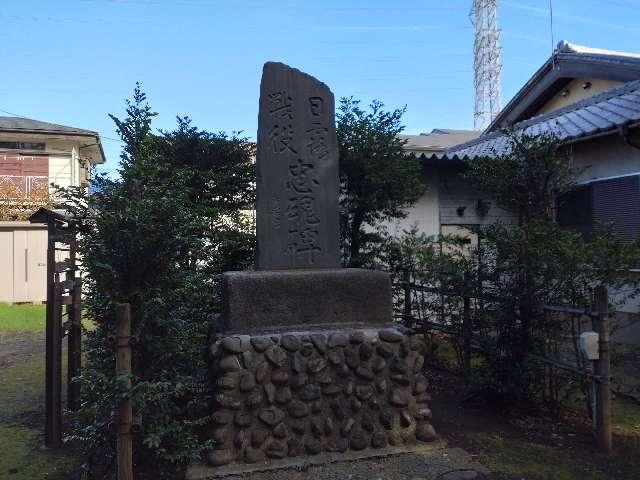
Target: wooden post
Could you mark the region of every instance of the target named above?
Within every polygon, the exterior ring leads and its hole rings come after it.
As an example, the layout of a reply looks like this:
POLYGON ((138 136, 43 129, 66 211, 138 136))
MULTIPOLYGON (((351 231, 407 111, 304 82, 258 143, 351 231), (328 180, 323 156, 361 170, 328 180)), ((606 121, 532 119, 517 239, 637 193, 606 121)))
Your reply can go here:
POLYGON ((463 360, 464 364, 463 366, 465 375, 469 376, 471 369, 471 346, 472 326, 471 309, 470 305, 471 301, 470 296, 470 282, 468 273, 465 273, 464 277, 463 300, 463 314, 462 323, 463 345, 463 360))
POLYGON ((53 224, 49 222, 48 229, 47 266, 47 294, 46 317, 45 378, 45 446, 56 448, 61 446, 62 442, 61 373, 61 348, 62 334, 60 297, 61 293, 58 276, 55 272, 55 240, 56 230, 53 224))
POLYGON ((598 443, 601 450, 605 453, 609 454, 612 450, 612 404, 610 380, 610 333, 608 303, 608 295, 606 287, 602 286, 597 286, 594 293, 595 299, 595 310, 597 314, 597 323, 596 327, 599 335, 599 358, 596 362, 596 373, 599 377, 598 381, 597 396, 597 411, 596 428, 598 443))
MULTIPOLYGON (((132 451, 132 428, 133 418, 131 401, 129 398, 122 400, 118 408, 117 419, 117 456, 118 480, 133 480, 132 451)), ((118 376, 131 374, 131 348, 130 344, 131 334, 130 304, 116 304, 116 372, 118 376)), ((128 377, 123 384, 124 388, 128 391, 131 389, 131 381, 128 377)))
MULTIPOLYGON (((81 326, 81 318, 82 314, 81 303, 81 279, 73 274, 74 270, 71 273, 74 284, 71 291, 72 304, 67 306, 69 322, 68 343, 68 371, 67 400, 68 408, 73 411, 79 410, 80 404, 80 384, 77 382, 72 382, 71 379, 79 375, 81 371, 81 337, 82 333, 81 326)), ((71 247, 72 256, 74 252, 73 247, 71 247)))
POLYGON ((405 326, 412 327, 412 301, 411 296, 410 275, 410 271, 406 268, 403 272, 403 281, 404 303, 404 309, 403 313, 404 321, 405 326))

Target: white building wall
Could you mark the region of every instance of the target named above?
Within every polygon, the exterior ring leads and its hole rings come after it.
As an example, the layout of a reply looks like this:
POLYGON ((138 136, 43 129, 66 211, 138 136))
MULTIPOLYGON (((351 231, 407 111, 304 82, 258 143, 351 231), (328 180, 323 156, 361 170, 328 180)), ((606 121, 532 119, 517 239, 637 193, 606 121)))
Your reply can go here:
MULTIPOLYGON (((577 180, 582 183, 614 177, 640 173, 640 150, 625 143, 620 135, 615 134, 577 143, 569 146, 569 154, 575 167, 585 168, 577 180)), ((636 128, 631 137, 636 143, 640 145, 640 134, 636 128)))
POLYGON ((428 235, 438 235, 440 230, 439 205, 438 172, 436 168, 432 167, 424 170, 423 180, 426 186, 426 191, 414 206, 406 210, 408 214, 406 218, 400 219, 390 222, 384 224, 392 235, 397 236, 401 236, 404 230, 410 230, 415 224, 420 231, 428 235))

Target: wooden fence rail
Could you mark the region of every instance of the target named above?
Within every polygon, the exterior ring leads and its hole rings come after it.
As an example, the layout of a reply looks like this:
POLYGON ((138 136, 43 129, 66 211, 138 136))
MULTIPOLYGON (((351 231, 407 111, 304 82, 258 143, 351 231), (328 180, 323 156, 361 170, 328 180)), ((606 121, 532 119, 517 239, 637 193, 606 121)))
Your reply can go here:
MULTIPOLYGON (((592 309, 582 309, 564 306, 544 305, 543 311, 561 313, 574 316, 586 316, 590 318, 593 330, 599 334, 598 359, 594 361, 593 369, 586 369, 559 359, 537 354, 528 354, 527 358, 533 361, 550 365, 592 382, 596 395, 593 414, 596 437, 600 450, 608 454, 612 451, 611 393, 610 376, 610 315, 608 309, 608 295, 606 287, 600 286, 594 289, 594 303, 592 309)), ((463 367, 466 377, 471 373, 471 356, 474 351, 485 351, 496 348, 491 339, 473 334, 473 316, 471 312, 471 300, 482 298, 463 292, 454 292, 436 288, 423 287, 419 290, 446 296, 455 296, 463 299, 461 328, 457 329, 440 323, 417 319, 412 316, 410 308, 404 303, 403 314, 397 315, 406 325, 416 321, 422 325, 426 333, 430 328, 455 337, 461 338, 463 367)))
POLYGON ((46 315, 45 384, 45 446, 58 449, 62 445, 62 341, 66 335, 68 342, 67 393, 67 406, 71 411, 80 407, 80 384, 70 380, 80 374, 81 360, 81 281, 78 275, 76 229, 70 218, 61 213, 45 209, 40 209, 28 219, 34 223, 46 223, 48 228, 47 259, 47 271, 46 275, 47 287, 46 315), (58 262, 56 257, 59 252, 68 257, 58 262), (63 317, 66 313, 67 321, 63 324, 63 317))

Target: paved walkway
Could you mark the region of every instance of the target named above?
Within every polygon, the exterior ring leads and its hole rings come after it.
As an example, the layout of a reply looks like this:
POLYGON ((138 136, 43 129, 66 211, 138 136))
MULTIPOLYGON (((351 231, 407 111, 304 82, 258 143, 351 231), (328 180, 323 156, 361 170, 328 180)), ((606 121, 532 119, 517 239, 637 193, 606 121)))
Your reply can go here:
POLYGON ((372 458, 360 458, 362 454, 351 452, 347 453, 349 460, 337 461, 335 457, 323 454, 312 457, 302 457, 294 459, 285 459, 278 469, 265 470, 266 466, 251 466, 249 471, 233 466, 214 468, 199 466, 192 467, 187 474, 187 480, 200 480, 218 478, 226 480, 396 480, 482 480, 488 478, 489 470, 474 461, 467 452, 458 448, 447 448, 444 442, 434 444, 417 446, 411 453, 399 453, 389 450, 385 455, 372 458))

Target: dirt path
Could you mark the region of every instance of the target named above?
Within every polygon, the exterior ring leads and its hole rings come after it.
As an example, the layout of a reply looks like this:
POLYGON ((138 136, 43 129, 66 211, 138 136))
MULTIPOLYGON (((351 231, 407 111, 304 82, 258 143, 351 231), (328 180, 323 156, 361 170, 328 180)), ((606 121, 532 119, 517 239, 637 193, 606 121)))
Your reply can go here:
MULTIPOLYGON (((378 458, 360 459, 351 459, 347 461, 325 462, 322 454, 313 458, 314 464, 310 465, 294 459, 285 460, 285 463, 295 463, 290 468, 217 477, 226 480, 360 480, 487 480, 488 471, 482 466, 473 461, 467 452, 458 448, 448 448, 444 442, 434 444, 418 446, 415 452, 390 455, 378 458)), ((206 469, 199 471, 193 468, 187 476, 188 480, 202 480, 207 477, 206 472, 212 472, 216 469, 206 469)))

